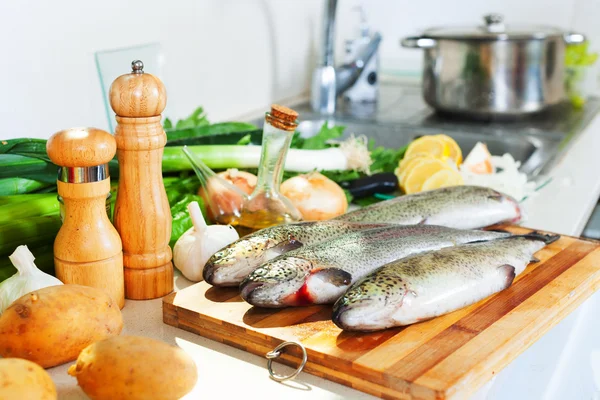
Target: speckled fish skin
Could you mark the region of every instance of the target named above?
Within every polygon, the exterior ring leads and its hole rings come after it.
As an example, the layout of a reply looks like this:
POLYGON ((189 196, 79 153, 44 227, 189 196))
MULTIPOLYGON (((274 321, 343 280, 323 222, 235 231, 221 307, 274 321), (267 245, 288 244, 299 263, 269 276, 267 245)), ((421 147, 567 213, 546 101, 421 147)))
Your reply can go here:
POLYGON ((252 272, 240 285, 242 298, 252 305, 273 308, 333 303, 346 291, 351 284, 377 268, 392 261, 414 254, 470 242, 503 238, 511 234, 491 231, 462 230, 432 225, 395 225, 386 227, 342 235, 329 241, 291 251, 262 265, 252 272))
POLYGON ((307 245, 311 245, 346 233, 386 226, 389 224, 376 223, 372 224, 340 221, 314 221, 282 225, 266 228, 245 236, 218 251, 208 260, 203 270, 203 276, 205 281, 215 286, 223 287, 238 286, 246 276, 263 263, 291 250, 307 245))
POLYGON ((442 315, 467 306, 509 287, 516 276, 522 272, 533 258, 533 254, 548 244, 558 239, 557 235, 547 236, 534 233, 479 243, 466 244, 411 256, 385 265, 354 284, 334 305, 332 319, 337 326, 345 330, 354 331, 371 331, 407 325, 442 315))
POLYGON ((504 222, 517 222, 521 219, 523 211, 516 200, 509 196, 489 188, 466 185, 438 189, 399 197, 381 202, 343 215, 335 218, 337 220, 371 223, 382 222, 401 224, 425 224, 438 225, 462 229, 476 229, 504 222))

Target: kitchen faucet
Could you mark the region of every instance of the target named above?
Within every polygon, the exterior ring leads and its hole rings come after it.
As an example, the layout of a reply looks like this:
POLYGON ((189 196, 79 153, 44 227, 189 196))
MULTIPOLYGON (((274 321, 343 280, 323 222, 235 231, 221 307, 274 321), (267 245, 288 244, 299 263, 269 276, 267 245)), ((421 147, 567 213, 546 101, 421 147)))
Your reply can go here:
POLYGON ((365 67, 376 53, 382 38, 379 33, 375 33, 366 46, 362 49, 354 60, 336 68, 334 64, 335 21, 337 0, 326 0, 325 4, 322 52, 319 64, 313 72, 311 92, 311 106, 314 111, 329 115, 335 113, 337 97, 353 86, 361 75, 365 67))

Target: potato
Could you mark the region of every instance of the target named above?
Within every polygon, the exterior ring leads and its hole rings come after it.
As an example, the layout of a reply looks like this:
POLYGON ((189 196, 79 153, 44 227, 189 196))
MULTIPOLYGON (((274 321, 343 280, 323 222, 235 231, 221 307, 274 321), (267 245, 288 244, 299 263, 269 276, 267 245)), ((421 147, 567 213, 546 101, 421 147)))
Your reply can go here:
POLYGON ((57 392, 54 384, 48 373, 42 368, 33 362, 17 358, 5 358, 0 360, 0 399, 16 399, 57 400, 57 392))
POLYGON ((93 400, 102 400, 106 399, 117 400, 125 399, 132 400, 144 400, 148 399, 161 400, 179 399, 192 390, 197 380, 197 369, 193 359, 181 349, 156 340, 144 337, 124 335, 107 339, 93 344, 84 349, 79 356, 76 364, 69 367, 69 374, 76 377, 79 385, 86 394, 93 400))
POLYGON ((75 360, 80 352, 91 343, 119 334, 123 326, 123 320, 119 308, 104 291, 91 287, 68 284, 48 287, 28 293, 15 301, 0 317, 0 356, 23 358, 34 362, 46 368, 58 365, 75 360))

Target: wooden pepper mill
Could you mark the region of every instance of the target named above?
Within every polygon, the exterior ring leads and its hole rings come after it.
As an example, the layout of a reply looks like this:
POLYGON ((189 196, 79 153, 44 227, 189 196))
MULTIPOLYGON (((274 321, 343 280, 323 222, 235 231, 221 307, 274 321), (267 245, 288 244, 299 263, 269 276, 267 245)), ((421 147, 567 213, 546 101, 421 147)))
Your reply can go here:
POLYGON ((102 130, 91 128, 75 128, 56 132, 47 142, 47 153, 52 162, 60 167, 57 181, 58 193, 63 199, 65 210, 63 223, 54 242, 54 258, 56 275, 64 284, 78 284, 104 289, 120 307, 124 307, 124 281, 122 244, 118 233, 109 220, 106 210, 106 198, 110 190, 110 181, 108 163, 114 156, 116 151, 116 143, 112 135, 102 130))
POLYGON ((161 123, 161 114, 166 105, 166 91, 162 82, 156 77, 143 71, 143 63, 138 60, 132 62, 132 72, 118 77, 111 85, 109 95, 111 106, 116 114, 117 124, 115 134, 119 167, 119 185, 113 218, 115 226, 122 238, 124 257, 125 296, 130 299, 150 299, 163 296, 173 291, 173 275, 172 254, 169 244, 172 225, 172 219, 162 177, 162 160, 163 150, 166 143, 166 136, 161 123))

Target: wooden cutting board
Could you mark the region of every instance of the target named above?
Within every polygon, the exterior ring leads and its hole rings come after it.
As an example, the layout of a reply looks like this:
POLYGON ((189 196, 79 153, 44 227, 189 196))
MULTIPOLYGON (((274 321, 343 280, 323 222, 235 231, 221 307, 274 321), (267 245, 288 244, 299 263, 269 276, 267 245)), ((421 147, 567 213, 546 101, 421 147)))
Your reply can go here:
MULTIPOLYGON (((373 333, 346 333, 331 323, 331 306, 318 306, 272 310, 255 308, 242 301, 236 289, 219 289, 202 282, 163 298, 163 318, 166 323, 262 356, 284 341, 299 341, 307 348, 308 360, 304 371, 380 397, 394 399, 463 399, 472 394, 600 287, 600 251, 598 242, 563 236, 560 240, 547 246, 535 255, 542 261, 530 264, 508 289, 468 307, 434 319, 402 328, 395 328, 373 333)), ((291 366, 297 366, 301 358, 300 350, 292 345, 279 360, 291 366)), ((525 233, 531 230, 518 227, 503 227, 513 233, 525 233)))

